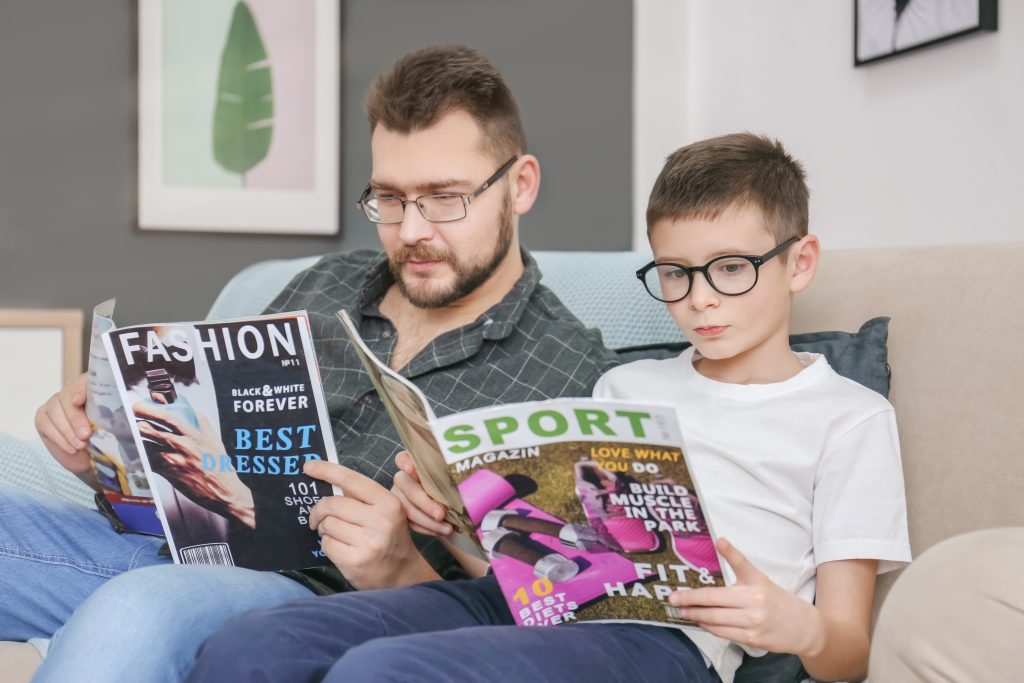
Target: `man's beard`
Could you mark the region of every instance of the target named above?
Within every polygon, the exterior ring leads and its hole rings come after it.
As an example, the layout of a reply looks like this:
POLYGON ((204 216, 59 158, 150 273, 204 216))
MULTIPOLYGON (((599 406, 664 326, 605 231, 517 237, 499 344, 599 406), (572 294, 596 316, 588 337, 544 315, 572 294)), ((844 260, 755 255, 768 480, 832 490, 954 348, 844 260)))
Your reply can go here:
POLYGON ((429 309, 446 307, 472 293, 488 279, 508 253, 511 246, 513 233, 513 215, 511 194, 507 192, 499 218, 498 233, 494 248, 489 257, 475 263, 457 259, 449 250, 438 249, 421 244, 401 247, 389 260, 389 267, 403 296, 418 308, 429 309), (454 283, 443 289, 434 289, 410 287, 403 277, 402 266, 410 260, 423 261, 439 261, 448 264, 455 276, 454 283))

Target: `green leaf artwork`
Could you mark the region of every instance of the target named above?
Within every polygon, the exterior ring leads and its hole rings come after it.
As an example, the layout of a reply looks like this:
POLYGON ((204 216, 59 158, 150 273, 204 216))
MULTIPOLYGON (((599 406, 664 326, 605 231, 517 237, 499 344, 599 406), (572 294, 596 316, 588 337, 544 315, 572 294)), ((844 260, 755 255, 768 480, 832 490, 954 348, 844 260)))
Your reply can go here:
POLYGON ((273 90, 270 63, 256 23, 246 2, 240 0, 235 6, 231 23, 221 58, 213 126, 213 152, 216 162, 229 171, 241 175, 244 184, 244 175, 264 159, 269 151, 273 129, 273 90))

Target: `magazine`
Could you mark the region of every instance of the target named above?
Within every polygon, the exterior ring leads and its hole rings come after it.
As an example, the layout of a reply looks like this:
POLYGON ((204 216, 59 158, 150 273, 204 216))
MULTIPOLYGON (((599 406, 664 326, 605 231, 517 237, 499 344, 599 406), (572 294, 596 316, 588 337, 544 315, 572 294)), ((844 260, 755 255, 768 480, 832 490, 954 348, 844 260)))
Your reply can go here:
POLYGON ((693 479, 676 414, 672 407, 635 402, 570 398, 489 407, 436 418, 425 397, 415 385, 383 365, 366 347, 344 310, 338 315, 376 383, 428 494, 446 507, 456 535, 470 534, 486 554, 517 625, 551 625, 573 621, 630 621, 685 627, 689 625, 666 600, 675 589, 727 585, 726 577, 697 484, 693 479))
MULTIPOLYGON (((293 569, 329 565, 317 534, 308 527, 310 510, 320 498, 337 493, 331 486, 302 474, 303 463, 316 459, 338 462, 305 311, 230 320, 114 327, 112 321, 100 324, 104 355, 90 358, 90 418, 98 428, 89 445, 99 480, 119 517, 137 527, 147 504, 155 514, 175 562, 186 564, 223 564, 263 570, 293 569)), ((100 312, 109 321, 113 301, 100 312)))

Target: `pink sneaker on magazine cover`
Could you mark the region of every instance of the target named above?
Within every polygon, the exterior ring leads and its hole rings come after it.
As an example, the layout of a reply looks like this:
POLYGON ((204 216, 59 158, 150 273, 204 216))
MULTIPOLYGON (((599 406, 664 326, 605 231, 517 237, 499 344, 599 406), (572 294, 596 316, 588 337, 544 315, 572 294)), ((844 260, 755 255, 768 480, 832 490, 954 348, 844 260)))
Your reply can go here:
POLYGON ((661 536, 645 527, 644 520, 627 517, 622 506, 609 503, 609 494, 619 492, 621 482, 618 476, 606 471, 591 460, 580 460, 575 465, 576 492, 586 517, 591 526, 614 539, 624 552, 655 551, 661 546, 661 536))

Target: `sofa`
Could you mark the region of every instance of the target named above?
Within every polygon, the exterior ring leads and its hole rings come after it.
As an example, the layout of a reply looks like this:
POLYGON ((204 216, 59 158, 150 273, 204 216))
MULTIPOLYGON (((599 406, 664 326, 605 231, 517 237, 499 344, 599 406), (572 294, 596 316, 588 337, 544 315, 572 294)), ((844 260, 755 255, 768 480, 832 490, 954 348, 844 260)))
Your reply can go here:
MULTIPOLYGON (((1024 380, 1024 364, 1017 345, 1024 337, 1024 305, 1018 275, 1024 274, 1024 243, 825 251, 815 283, 795 300, 793 332, 835 330, 856 331, 864 321, 879 316, 889 316, 888 363, 891 370, 890 399, 895 406, 900 432, 911 540, 915 554, 953 535, 977 529, 1024 524, 1024 380)), ((534 252, 547 284, 585 324, 600 329, 609 348, 676 346, 683 340, 662 305, 647 296, 633 273, 651 257, 641 252, 534 252)), ((54 464, 39 445, 0 436, 0 481, 40 490, 87 506, 91 492, 54 464)), ((296 272, 317 258, 258 262, 235 275, 216 298, 208 317, 223 318, 257 313, 296 272)), ((882 576, 874 603, 876 613, 896 576, 882 576)))

